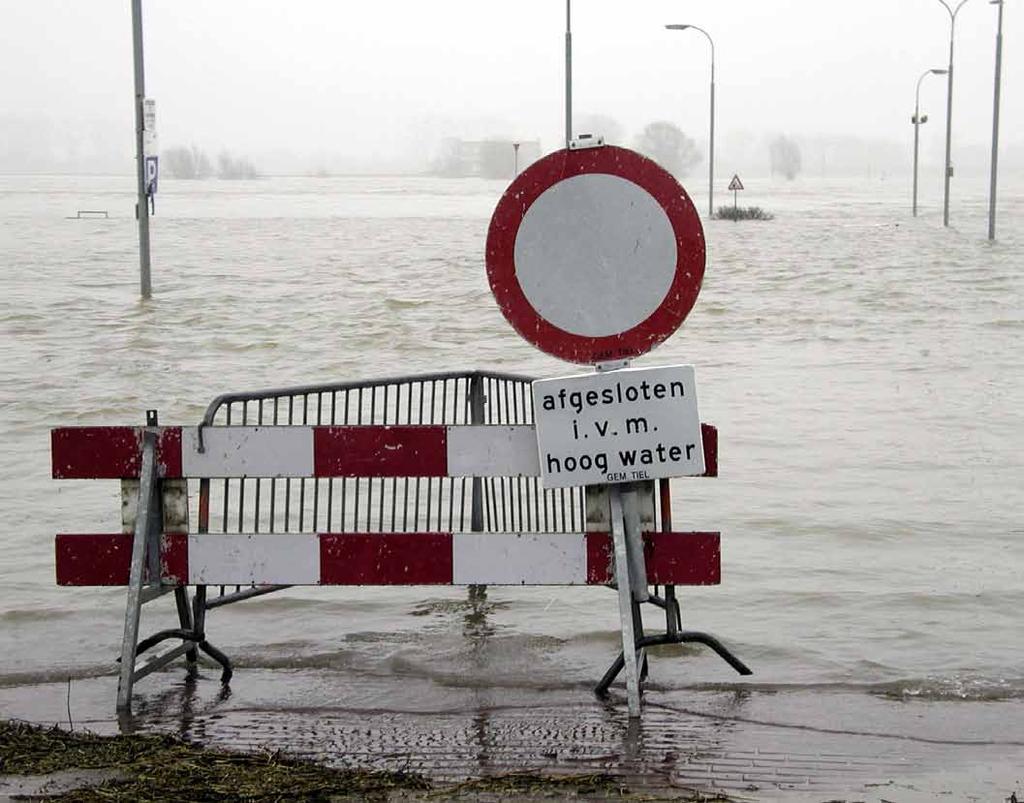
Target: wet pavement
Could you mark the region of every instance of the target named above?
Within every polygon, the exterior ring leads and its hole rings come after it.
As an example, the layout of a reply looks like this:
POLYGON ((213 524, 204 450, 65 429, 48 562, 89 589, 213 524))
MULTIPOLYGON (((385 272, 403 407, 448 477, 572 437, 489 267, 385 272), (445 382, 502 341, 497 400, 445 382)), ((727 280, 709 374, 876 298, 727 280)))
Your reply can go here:
POLYGON ((608 773, 632 790, 670 796, 695 791, 741 799, 907 801, 936 799, 995 801, 1024 797, 1024 703, 1004 700, 1000 702, 900 699, 835 689, 733 687, 647 690, 642 721, 629 721, 620 688, 606 701, 597 700, 588 688, 473 687, 413 677, 342 674, 321 669, 239 669, 229 690, 221 688, 213 669, 204 669, 197 681, 186 681, 182 670, 161 673, 140 684, 134 715, 119 722, 114 713, 116 678, 81 679, 71 684, 57 683, 0 688, 0 712, 5 717, 107 733, 125 731, 173 733, 206 745, 241 750, 279 750, 339 767, 416 771, 439 783, 528 771, 559 774, 608 773))

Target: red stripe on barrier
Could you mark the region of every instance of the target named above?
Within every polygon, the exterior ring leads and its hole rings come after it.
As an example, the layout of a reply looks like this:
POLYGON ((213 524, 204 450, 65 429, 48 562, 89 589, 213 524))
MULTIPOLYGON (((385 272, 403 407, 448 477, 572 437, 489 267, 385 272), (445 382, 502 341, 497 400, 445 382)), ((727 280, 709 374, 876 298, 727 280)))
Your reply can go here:
POLYGON ((448 533, 384 533, 378 534, 320 534, 321 585, 444 585, 453 583, 452 554, 452 535, 448 533))
POLYGON ((165 479, 182 478, 182 434, 181 427, 164 427, 159 432, 156 452, 158 476, 165 479))
MULTIPOLYGON (((125 586, 129 584, 133 538, 132 533, 116 533, 112 534, 57 534, 55 542, 56 570, 56 584, 63 586, 125 586)), ((161 537, 161 571, 163 584, 188 584, 188 535, 179 533, 168 533, 161 537)), ((148 572, 145 581, 149 583, 148 572)))
POLYGON ((56 579, 58 586, 125 586, 129 581, 133 538, 132 534, 58 534, 55 541, 56 579))
POLYGON ((314 475, 319 477, 447 477, 447 428, 443 426, 407 426, 330 426, 314 428, 314 475))
MULTIPOLYGON (((101 426, 61 428, 51 430, 51 456, 52 476, 56 479, 109 479, 138 478, 141 470, 142 437, 143 427, 109 427, 101 426)), ((156 454, 158 475, 163 478, 180 478, 182 472, 181 427, 166 427, 159 429, 156 454)))
POLYGON ((161 575, 163 583, 172 583, 186 586, 189 582, 189 568, 188 553, 189 539, 186 533, 164 533, 161 538, 161 575))
MULTIPOLYGON (((325 585, 450 585, 453 581, 453 539, 451 533, 381 533, 377 534, 320 534, 320 584, 325 585)), ((56 577, 58 586, 125 586, 129 581, 133 535, 117 534, 61 534, 56 537, 56 577)), ((713 532, 644 533, 645 558, 649 584, 715 585, 720 583, 720 535, 713 532)), ((188 584, 189 536, 181 533, 163 534, 161 541, 161 570, 163 584, 188 584)), ((612 541, 607 533, 586 533, 587 584, 605 584, 613 579, 612 541)))
MULTIPOLYGON (((721 583, 720 558, 720 533, 700 532, 674 533, 644 533, 644 550, 648 584, 715 585, 721 583)), ((614 577, 612 539, 608 533, 586 533, 587 562, 587 584, 603 584, 611 581, 614 577)))
POLYGON ((585 533, 587 584, 602 584, 610 582, 614 577, 614 560, 612 542, 608 533, 592 532, 585 533))
POLYGON ((52 476, 56 479, 87 479, 139 477, 141 458, 139 431, 136 427, 76 427, 51 430, 51 452, 52 476))
POLYGON ((705 471, 703 476, 708 477, 718 477, 718 429, 714 426, 709 424, 701 423, 701 431, 705 463, 705 471))

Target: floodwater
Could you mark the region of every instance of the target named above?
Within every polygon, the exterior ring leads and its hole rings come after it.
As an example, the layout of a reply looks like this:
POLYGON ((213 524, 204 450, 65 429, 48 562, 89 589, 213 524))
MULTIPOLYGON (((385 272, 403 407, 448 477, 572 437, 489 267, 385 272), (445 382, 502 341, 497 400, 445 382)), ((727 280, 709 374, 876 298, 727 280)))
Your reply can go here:
MULTIPOLYGON (((709 257, 703 290, 683 329, 636 365, 694 363, 702 419, 720 427, 720 478, 674 483, 675 528, 722 531, 723 585, 682 591, 684 626, 714 633, 755 670, 744 679, 704 648, 667 648, 653 653, 645 740, 628 737, 622 696, 600 705, 587 692, 617 652, 617 596, 603 588, 490 589, 485 602, 470 603, 461 589, 294 589, 210 613, 208 636, 239 665, 230 696, 220 695, 212 668, 192 687, 179 667, 139 682, 138 725, 216 741, 284 747, 338 761, 353 754, 406 760, 429 744, 453 761, 452 775, 534 755, 536 766, 631 768, 680 778, 689 740, 709 739, 735 758, 778 751, 821 756, 831 738, 851 768, 861 760, 892 779, 886 755, 908 776, 931 767, 946 774, 921 793, 974 790, 984 800, 1019 792, 1024 766, 1024 524, 1021 517, 1024 386, 1024 187, 1009 179, 1000 193, 999 240, 986 242, 986 187, 958 178, 954 185, 953 227, 943 229, 938 185, 924 184, 922 216, 910 217, 908 181, 874 179, 747 180, 742 201, 774 212, 772 222, 705 223, 709 257)), ((124 590, 56 588, 53 571, 54 532, 109 532, 119 527, 118 483, 50 480, 48 429, 61 424, 143 424, 145 409, 158 407, 162 424, 197 424, 208 401, 220 392, 473 368, 551 377, 577 371, 522 342, 498 312, 487 286, 482 253, 489 217, 505 186, 495 182, 400 177, 278 178, 249 182, 163 182, 152 229, 154 299, 140 302, 131 178, 0 176, 0 504, 5 525, 0 563, 0 715, 64 722, 70 690, 80 724, 111 725, 124 590), (80 209, 108 209, 110 219, 68 220, 80 209)), ((144 631, 172 625, 170 600, 146 607, 144 631)))

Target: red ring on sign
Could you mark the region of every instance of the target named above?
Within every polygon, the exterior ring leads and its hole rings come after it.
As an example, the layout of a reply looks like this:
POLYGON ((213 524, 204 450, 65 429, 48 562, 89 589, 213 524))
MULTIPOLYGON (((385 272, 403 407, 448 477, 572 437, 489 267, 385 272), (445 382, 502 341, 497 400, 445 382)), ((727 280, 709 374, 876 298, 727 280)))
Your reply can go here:
POLYGON ((491 219, 486 244, 486 267, 491 290, 504 316, 523 338, 548 354, 575 363, 592 364, 636 357, 649 351, 666 339, 680 326, 692 308, 700 291, 705 267, 706 252, 702 224, 691 199, 673 176, 651 160, 633 151, 614 146, 603 146, 587 149, 557 151, 532 164, 515 179, 500 199, 491 219), (585 336, 565 331, 543 318, 528 300, 517 278, 514 251, 519 228, 532 204, 548 189, 563 180, 588 173, 613 175, 634 183, 650 194, 664 211, 670 222, 676 240, 677 256, 674 276, 665 297, 649 317, 624 332, 603 336, 585 336))

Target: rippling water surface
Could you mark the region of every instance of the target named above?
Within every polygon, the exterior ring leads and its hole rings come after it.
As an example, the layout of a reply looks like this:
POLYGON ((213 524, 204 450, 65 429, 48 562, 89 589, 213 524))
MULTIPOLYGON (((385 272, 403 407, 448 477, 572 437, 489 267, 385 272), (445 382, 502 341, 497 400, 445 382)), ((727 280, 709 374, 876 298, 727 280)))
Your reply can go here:
MULTIPOLYGON (((732 684, 768 689, 834 687, 899 698, 1010 700, 1024 696, 1024 524, 1021 513, 1024 383, 1024 193, 1003 192, 999 241, 986 242, 983 186, 958 185, 952 229, 943 229, 935 204, 916 220, 908 214, 903 181, 806 181, 789 184, 747 181, 746 199, 776 213, 771 223, 707 223, 709 261, 703 291, 683 330, 638 364, 695 363, 702 417, 721 428, 721 477, 714 482, 676 482, 676 527, 723 531, 723 585, 683 593, 685 624, 720 635, 756 672, 744 681, 701 649, 675 651, 686 660, 659 662, 652 679, 663 689, 732 684)), ((111 674, 120 639, 124 591, 57 589, 52 578, 54 532, 108 532, 119 524, 117 484, 50 481, 48 428, 56 425, 142 423, 145 408, 159 408, 162 423, 194 423, 218 392, 474 367, 551 377, 575 370, 535 351, 512 332, 493 304, 482 265, 486 226, 503 184, 418 178, 267 179, 255 182, 164 183, 152 227, 154 298, 138 300, 136 242, 130 179, 0 177, 0 503, 4 521, 0 571, 0 685, 111 674), (66 220, 85 208, 109 209, 110 220, 66 220)), ((305 588, 211 613, 210 635, 244 667, 285 670, 309 667, 353 677, 404 676, 442 688, 550 689, 582 687, 599 677, 616 649, 617 599, 605 589, 491 589, 486 606, 469 606, 463 590, 305 588)), ((323 702, 324 689, 306 686, 287 692, 296 707, 323 702)))

